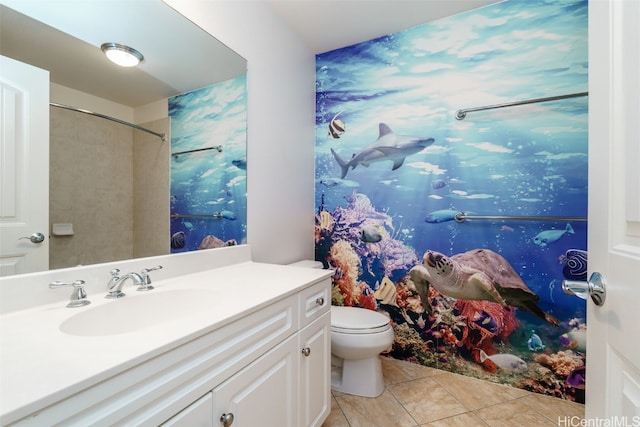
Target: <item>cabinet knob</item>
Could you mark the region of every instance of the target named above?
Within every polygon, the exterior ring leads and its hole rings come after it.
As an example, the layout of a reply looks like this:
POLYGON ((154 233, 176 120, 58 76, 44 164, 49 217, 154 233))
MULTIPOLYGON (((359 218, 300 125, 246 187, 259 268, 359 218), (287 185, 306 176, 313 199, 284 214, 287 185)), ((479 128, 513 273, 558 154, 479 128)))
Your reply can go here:
POLYGON ((220 420, 220 421, 224 427, 228 427, 231 426, 234 420, 234 416, 233 413, 225 413, 221 415, 220 420))
POLYGON ((307 357, 310 355, 311 351, 312 350, 308 347, 306 347, 301 350, 301 351, 304 356, 307 357))
POLYGON ((315 301, 315 303, 319 306, 320 306, 324 305, 324 301, 325 301, 323 297, 318 297, 315 301))

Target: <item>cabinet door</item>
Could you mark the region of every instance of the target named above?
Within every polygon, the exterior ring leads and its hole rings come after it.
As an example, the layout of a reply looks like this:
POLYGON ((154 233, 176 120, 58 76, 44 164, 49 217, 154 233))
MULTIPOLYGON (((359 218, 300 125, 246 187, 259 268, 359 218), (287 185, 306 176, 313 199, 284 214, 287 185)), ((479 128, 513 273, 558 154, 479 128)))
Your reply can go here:
POLYGON ((212 417, 213 405, 211 392, 207 394, 161 425, 164 427, 213 427, 214 425, 212 417))
POLYGON ((301 354, 300 371, 300 396, 299 403, 301 419, 300 425, 305 427, 320 426, 329 414, 331 407, 330 383, 331 379, 330 338, 330 311, 326 313, 299 332, 301 354))
POLYGON ((224 426, 221 417, 225 414, 229 420, 234 419, 226 424, 235 427, 298 427, 298 376, 299 353, 297 339, 297 334, 292 336, 228 379, 213 390, 214 410, 213 414, 215 425, 224 426))

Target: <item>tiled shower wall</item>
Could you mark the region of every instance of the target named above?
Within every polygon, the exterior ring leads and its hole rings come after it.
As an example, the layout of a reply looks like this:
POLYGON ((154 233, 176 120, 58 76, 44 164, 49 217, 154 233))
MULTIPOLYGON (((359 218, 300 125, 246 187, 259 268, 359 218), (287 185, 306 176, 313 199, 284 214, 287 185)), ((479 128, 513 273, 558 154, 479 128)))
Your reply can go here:
MULTIPOLYGON (((72 236, 50 236, 50 269, 56 269, 168 253, 168 219, 169 145, 152 136, 111 121, 68 110, 50 107, 50 223, 73 223, 74 232, 72 236)), ((168 117, 145 125, 159 132, 169 132, 168 117)))

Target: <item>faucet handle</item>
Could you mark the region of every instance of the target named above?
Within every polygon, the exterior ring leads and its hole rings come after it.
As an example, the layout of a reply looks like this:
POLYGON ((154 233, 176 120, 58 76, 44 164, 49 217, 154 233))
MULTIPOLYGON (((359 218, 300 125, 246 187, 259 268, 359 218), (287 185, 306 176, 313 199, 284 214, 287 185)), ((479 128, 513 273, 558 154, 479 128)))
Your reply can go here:
POLYGON ((104 298, 115 299, 120 298, 125 296, 124 291, 123 293, 120 289, 116 289, 118 281, 120 280, 120 269, 116 268, 109 271, 111 277, 107 285, 108 295, 104 298))
POLYGON ((54 281, 49 283, 49 288, 53 289, 55 288, 73 286, 73 290, 67 307, 72 308, 85 306, 91 303, 87 300, 87 296, 86 292, 84 288, 85 282, 84 280, 75 280, 77 281, 70 282, 54 281))
POLYGON ((152 281, 150 276, 148 273, 152 271, 158 270, 163 268, 161 264, 157 266, 143 269, 141 272, 142 277, 143 281, 143 284, 137 288, 137 291, 146 291, 154 289, 155 288, 151 285, 152 281))

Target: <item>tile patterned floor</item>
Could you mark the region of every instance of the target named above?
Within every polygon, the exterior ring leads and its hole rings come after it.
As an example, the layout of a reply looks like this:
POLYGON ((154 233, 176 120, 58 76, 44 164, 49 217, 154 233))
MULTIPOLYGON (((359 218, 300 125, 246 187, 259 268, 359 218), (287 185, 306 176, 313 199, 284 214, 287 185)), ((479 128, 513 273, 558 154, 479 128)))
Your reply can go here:
POLYGON ((389 358, 382 357, 385 389, 382 395, 376 398, 366 398, 333 392, 331 414, 322 427, 492 427, 540 427, 564 425, 579 425, 578 417, 584 418, 584 405, 525 391, 519 389, 389 358), (573 420, 573 424, 569 424, 568 419, 573 420))

